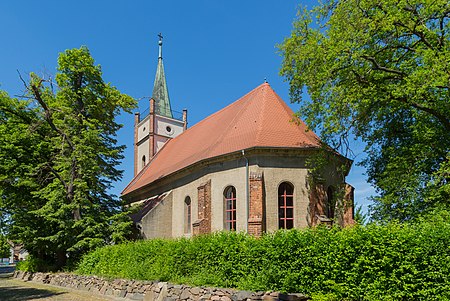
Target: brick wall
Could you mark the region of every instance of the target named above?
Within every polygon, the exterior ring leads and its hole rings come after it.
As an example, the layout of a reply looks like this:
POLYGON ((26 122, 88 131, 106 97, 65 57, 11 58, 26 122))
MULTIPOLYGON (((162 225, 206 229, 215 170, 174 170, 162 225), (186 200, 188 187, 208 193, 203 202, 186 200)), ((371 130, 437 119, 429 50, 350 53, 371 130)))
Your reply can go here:
POLYGON ((155 154, 155 101, 152 97, 150 100, 149 119, 149 152, 148 157, 149 155, 149 162, 151 159, 155 154))
POLYGON ((249 176, 249 209, 248 232, 249 234, 258 237, 260 237, 265 230, 264 227, 264 197, 263 172, 252 172, 249 176))
MULTIPOLYGON (((318 183, 313 187, 311 187, 310 191, 309 216, 310 226, 315 226, 319 224, 323 223, 331 225, 334 221, 326 218, 326 214, 325 210, 328 199, 327 193, 323 184, 318 183)), ((353 209, 354 192, 354 188, 350 185, 345 183, 342 187, 344 193, 343 200, 337 202, 335 209, 335 219, 337 223, 341 226, 348 226, 354 224, 353 209)))
POLYGON ((135 113, 134 126, 134 176, 136 176, 138 172, 138 160, 139 162, 138 153, 138 124, 140 120, 140 113, 135 113))
POLYGON ((193 223, 193 233, 194 235, 210 233, 211 231, 211 180, 208 180, 207 182, 201 185, 197 188, 198 194, 198 220, 193 223))
POLYGON ((351 225, 355 223, 354 218, 354 187, 346 183, 345 185, 344 204, 344 209, 343 222, 344 226, 351 225))
POLYGON ((310 193, 309 213, 308 211, 310 226, 319 225, 320 221, 318 217, 325 214, 325 203, 327 199, 327 195, 325 190, 323 184, 317 183, 311 186, 310 193))

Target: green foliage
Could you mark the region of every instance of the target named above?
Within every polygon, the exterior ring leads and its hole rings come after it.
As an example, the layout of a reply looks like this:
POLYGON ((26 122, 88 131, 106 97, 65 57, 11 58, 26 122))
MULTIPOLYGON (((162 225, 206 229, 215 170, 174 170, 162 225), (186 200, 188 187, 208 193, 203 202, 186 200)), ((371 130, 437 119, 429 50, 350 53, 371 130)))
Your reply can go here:
POLYGON ((41 259, 33 257, 34 256, 28 256, 26 260, 21 261, 17 262, 16 267, 17 271, 18 270, 29 272, 47 272, 52 271, 56 268, 54 264, 52 265, 45 261, 41 259))
POLYGON ((368 217, 367 219, 367 214, 363 212, 362 206, 360 205, 361 206, 357 206, 355 210, 354 219, 357 224, 363 225, 367 223, 368 217))
POLYGON ((9 258, 10 256, 10 246, 5 235, 0 234, 0 258, 9 258))
POLYGON ((281 231, 255 238, 240 233, 228 232, 195 237, 191 239, 141 241, 99 248, 83 257, 77 271, 82 274, 91 274, 115 278, 121 278, 170 281, 200 286, 234 287, 246 290, 269 290, 306 293, 318 300, 442 300, 450 298, 450 249, 448 243, 450 236, 450 213, 437 211, 434 216, 411 224, 361 225, 345 229, 320 227, 301 231, 297 230, 281 231))
POLYGON ((95 65, 87 47, 61 52, 58 61, 58 71, 54 80, 42 78, 32 73, 26 87, 26 95, 21 99, 10 98, 6 93, 0 91, 0 201, 1 213, 9 218, 9 236, 22 242, 31 255, 50 263, 55 262, 58 269, 70 262, 74 262, 84 253, 111 241, 122 242, 132 224, 121 211, 119 199, 107 192, 113 182, 121 178, 123 172, 115 168, 122 158, 123 146, 117 145, 116 134, 121 126, 114 119, 122 111, 128 112, 136 104, 132 98, 119 92, 116 88, 103 81, 100 65, 95 65))
POLYGON ((289 82, 292 100, 302 103, 300 114, 313 129, 320 130, 325 141, 335 148, 343 146, 351 133, 360 138, 366 143, 367 159, 361 162, 367 169, 369 180, 377 189, 380 196, 374 198, 373 219, 407 220, 421 215, 440 205, 448 206, 450 196, 449 169, 450 149, 450 47, 450 3, 446 0, 431 1, 355 0, 344 1, 328 0, 310 11, 301 8, 292 34, 280 47, 284 60, 281 72, 289 82), (305 87, 311 99, 302 98, 305 87))

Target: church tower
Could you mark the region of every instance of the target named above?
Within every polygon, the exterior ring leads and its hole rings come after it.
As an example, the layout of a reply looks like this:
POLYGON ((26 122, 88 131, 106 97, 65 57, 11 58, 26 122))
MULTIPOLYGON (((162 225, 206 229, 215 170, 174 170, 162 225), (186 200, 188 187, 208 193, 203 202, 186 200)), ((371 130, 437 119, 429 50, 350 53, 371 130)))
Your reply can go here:
POLYGON ((162 51, 162 35, 159 33, 159 52, 157 68, 154 83, 152 95, 150 99, 148 114, 135 113, 134 140, 134 175, 136 176, 151 160, 163 146, 166 142, 182 133, 187 128, 187 110, 184 109, 180 117, 174 116, 177 112, 172 111, 168 91, 163 64, 162 51))

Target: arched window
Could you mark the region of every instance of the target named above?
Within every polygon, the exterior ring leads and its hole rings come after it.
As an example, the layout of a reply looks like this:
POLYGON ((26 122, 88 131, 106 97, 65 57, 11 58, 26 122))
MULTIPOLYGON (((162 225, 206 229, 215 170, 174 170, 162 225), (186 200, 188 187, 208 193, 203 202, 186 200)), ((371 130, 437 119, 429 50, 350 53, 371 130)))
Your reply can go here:
POLYGON ((332 186, 329 186, 327 190, 327 198, 325 206, 325 214, 328 218, 333 219, 334 217, 335 201, 334 190, 332 186))
POLYGON ((228 230, 236 230, 236 189, 232 186, 228 186, 224 191, 224 196, 225 218, 225 229, 228 230))
POLYGON ((294 227, 294 212, 293 191, 294 189, 292 185, 286 182, 284 182, 279 185, 278 192, 278 208, 279 208, 278 212, 279 228, 282 229, 290 229, 294 227))
POLYGON ((191 232, 191 221, 192 211, 191 204, 191 200, 189 196, 188 195, 185 199, 184 204, 184 233, 186 234, 190 234, 191 232))
POLYGON ((143 155, 142 160, 142 168, 144 168, 146 164, 146 157, 147 156, 143 155))

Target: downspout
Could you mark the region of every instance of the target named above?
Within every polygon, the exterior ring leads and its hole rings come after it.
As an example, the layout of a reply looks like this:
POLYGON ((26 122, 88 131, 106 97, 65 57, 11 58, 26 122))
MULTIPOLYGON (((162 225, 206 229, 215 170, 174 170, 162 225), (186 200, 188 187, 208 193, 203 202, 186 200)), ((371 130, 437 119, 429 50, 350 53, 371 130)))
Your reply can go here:
POLYGON ((246 175, 246 231, 248 235, 249 226, 248 228, 249 212, 249 162, 247 157, 245 157, 245 152, 246 151, 242 150, 242 155, 246 162, 246 171, 245 169, 246 175))

